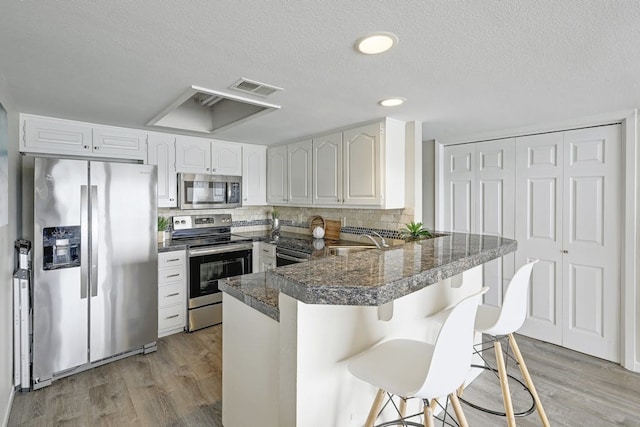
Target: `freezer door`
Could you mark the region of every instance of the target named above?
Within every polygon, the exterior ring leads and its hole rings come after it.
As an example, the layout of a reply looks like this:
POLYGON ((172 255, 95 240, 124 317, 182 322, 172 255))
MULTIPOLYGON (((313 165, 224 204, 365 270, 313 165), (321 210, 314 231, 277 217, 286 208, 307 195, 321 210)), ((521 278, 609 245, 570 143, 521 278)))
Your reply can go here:
POLYGON ((87 183, 88 177, 86 161, 36 158, 34 164, 34 225, 33 248, 33 376, 35 383, 49 379, 55 373, 88 363, 88 286, 87 275, 81 275, 84 271, 88 272, 88 253, 86 246, 88 240, 87 183))
POLYGON ((157 290, 157 201, 156 166, 120 163, 92 162, 90 164, 90 186, 92 237, 92 257, 90 281, 90 361, 94 362, 139 347, 157 340, 158 305, 157 290))

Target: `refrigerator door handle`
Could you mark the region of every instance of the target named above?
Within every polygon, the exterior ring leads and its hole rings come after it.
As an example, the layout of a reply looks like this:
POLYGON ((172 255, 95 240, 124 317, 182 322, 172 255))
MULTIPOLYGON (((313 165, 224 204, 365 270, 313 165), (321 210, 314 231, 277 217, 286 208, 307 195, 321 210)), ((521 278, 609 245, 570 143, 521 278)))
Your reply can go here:
POLYGON ((91 296, 94 297, 98 295, 98 246, 99 241, 98 214, 98 190, 97 186, 93 185, 91 187, 91 281, 91 296))
POLYGON ((80 258, 81 272, 81 299, 86 299, 88 291, 88 238, 89 234, 88 227, 88 193, 86 185, 81 185, 81 233, 80 258))

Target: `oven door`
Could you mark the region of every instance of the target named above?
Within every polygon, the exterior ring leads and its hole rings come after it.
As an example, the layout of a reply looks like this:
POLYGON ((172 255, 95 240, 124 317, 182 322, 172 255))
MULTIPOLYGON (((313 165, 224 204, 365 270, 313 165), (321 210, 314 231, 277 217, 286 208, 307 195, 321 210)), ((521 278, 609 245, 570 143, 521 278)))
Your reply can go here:
POLYGON ((308 262, 310 259, 310 255, 306 253, 281 248, 277 247, 276 250, 276 266, 278 267, 305 262, 308 262))
POLYGON ((227 277, 250 273, 252 272, 252 244, 236 244, 211 247, 189 249, 189 291, 188 308, 190 309, 221 302, 222 295, 218 285, 219 280, 227 277))

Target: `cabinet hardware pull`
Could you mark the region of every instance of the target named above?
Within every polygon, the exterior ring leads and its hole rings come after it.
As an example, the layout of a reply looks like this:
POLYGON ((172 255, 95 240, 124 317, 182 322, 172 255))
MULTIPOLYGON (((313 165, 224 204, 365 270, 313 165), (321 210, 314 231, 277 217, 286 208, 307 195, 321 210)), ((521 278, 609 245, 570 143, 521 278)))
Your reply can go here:
POLYGON ((179 294, 179 292, 174 293, 170 294, 169 294, 164 297, 166 298, 176 296, 180 295, 179 294))
POLYGON ((175 274, 166 276, 166 278, 176 277, 180 275, 181 274, 177 273, 175 274))
POLYGON ((90 148, 87 144, 86 146, 85 144, 84 149, 89 149, 90 148))
POLYGON ((179 259, 169 259, 164 262, 168 262, 166 263, 171 262, 179 261, 179 259))
POLYGON ((94 148, 95 150, 99 150, 101 148, 99 146, 95 146, 94 148))
POLYGON ((568 250, 562 250, 562 253, 567 254, 568 254, 568 250))
POLYGON ((170 319, 179 317, 179 314, 175 314, 177 315, 174 315, 166 317, 166 320, 169 320, 170 319))

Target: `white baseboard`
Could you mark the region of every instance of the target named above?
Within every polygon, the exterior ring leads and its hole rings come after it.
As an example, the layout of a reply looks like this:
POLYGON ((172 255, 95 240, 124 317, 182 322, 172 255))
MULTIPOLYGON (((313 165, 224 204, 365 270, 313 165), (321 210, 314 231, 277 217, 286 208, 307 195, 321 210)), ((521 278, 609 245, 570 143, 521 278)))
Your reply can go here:
POLYGON ((11 390, 5 413, 3 417, 2 425, 3 427, 7 427, 10 415, 15 392, 14 388, 12 386, 11 390))

